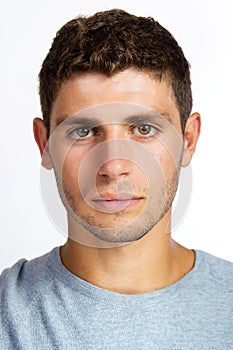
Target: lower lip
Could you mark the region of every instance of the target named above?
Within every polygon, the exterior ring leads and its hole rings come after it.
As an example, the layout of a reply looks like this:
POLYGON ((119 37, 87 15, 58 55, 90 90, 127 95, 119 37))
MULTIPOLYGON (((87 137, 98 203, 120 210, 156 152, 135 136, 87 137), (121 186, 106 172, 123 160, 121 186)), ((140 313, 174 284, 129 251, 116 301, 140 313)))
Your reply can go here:
POLYGON ((137 204, 142 200, 140 199, 131 199, 127 200, 97 200, 93 201, 94 205, 95 208, 100 210, 101 209, 105 211, 112 212, 116 212, 121 211, 125 209, 133 206, 137 204))

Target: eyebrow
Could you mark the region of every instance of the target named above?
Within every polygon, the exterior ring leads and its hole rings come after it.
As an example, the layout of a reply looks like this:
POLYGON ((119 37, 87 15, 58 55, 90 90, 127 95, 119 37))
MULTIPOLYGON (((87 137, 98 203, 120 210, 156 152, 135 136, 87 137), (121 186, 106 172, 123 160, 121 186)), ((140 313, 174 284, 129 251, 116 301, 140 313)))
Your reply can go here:
POLYGON ((60 116, 55 123, 56 127, 60 126, 64 121, 66 126, 79 125, 84 125, 90 127, 96 126, 101 124, 104 122, 96 118, 81 117, 71 116, 60 116))
POLYGON ((159 122, 157 121, 161 122, 166 120, 170 122, 171 124, 171 120, 165 117, 158 113, 154 113, 152 114, 148 113, 144 114, 139 113, 125 118, 122 122, 129 124, 139 123, 152 122, 150 123, 159 122))
MULTIPOLYGON (((172 122, 169 114, 168 113, 164 113, 153 111, 149 111, 147 112, 136 112, 133 114, 126 117, 120 121, 118 122, 121 124, 131 124, 151 122, 152 123, 160 121, 161 122, 166 120, 172 124, 172 122)), ((97 118, 91 117, 80 117, 73 115, 62 115, 57 118, 55 125, 57 127, 66 121, 65 125, 67 126, 80 125, 84 125, 88 127, 92 128, 99 125, 108 124, 106 121, 97 118)), ((113 122, 109 122, 112 123, 119 123, 115 121, 113 122)))

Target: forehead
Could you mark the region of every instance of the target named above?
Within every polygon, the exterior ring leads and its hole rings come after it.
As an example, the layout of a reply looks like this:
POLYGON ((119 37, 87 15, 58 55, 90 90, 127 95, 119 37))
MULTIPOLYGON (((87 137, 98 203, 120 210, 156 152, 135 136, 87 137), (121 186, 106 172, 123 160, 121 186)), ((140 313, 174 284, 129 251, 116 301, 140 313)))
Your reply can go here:
POLYGON ((99 73, 86 73, 79 75, 74 75, 67 81, 62 84, 52 108, 51 115, 51 125, 52 129, 63 120, 85 109, 96 106, 107 104, 112 104, 121 103, 140 105, 152 110, 171 121, 174 125, 177 118, 179 123, 179 114, 170 84, 166 80, 159 81, 153 78, 151 74, 145 72, 132 69, 128 69, 109 77, 99 73))

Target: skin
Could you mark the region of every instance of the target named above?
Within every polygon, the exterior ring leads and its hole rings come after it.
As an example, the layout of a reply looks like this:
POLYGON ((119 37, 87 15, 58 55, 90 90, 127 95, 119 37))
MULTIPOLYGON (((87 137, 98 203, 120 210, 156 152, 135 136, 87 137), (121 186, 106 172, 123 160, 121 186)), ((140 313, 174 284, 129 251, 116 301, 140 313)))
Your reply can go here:
POLYGON ((67 82, 62 85, 51 110, 51 133, 53 133, 60 118, 65 115, 65 119, 83 109, 102 104, 117 103, 139 104, 158 112, 168 119, 177 134, 183 142, 182 147, 178 143, 173 147, 171 155, 157 137, 146 138, 139 136, 136 132, 131 133, 128 125, 112 123, 102 125, 99 133, 83 141, 77 140, 70 149, 61 166, 59 156, 62 152, 62 146, 54 147, 54 153, 46 149, 46 130, 42 120, 38 118, 34 119, 34 131, 35 139, 43 156, 42 165, 49 169, 54 167, 58 178, 62 178, 65 197, 73 212, 91 225, 96 227, 99 239, 106 240, 106 235, 102 234, 104 228, 111 228, 110 233, 111 241, 116 238, 125 243, 131 241, 131 243, 105 248, 89 246, 71 239, 74 218, 68 210, 68 218, 69 238, 61 249, 61 258, 66 268, 79 277, 102 288, 120 293, 131 294, 144 293, 163 288, 177 281, 190 271, 194 264, 195 257, 194 252, 176 243, 168 233, 171 217, 171 205, 177 186, 179 166, 188 166, 195 151, 196 145, 200 132, 200 116, 197 112, 189 116, 184 135, 182 135, 180 124, 180 117, 171 88, 166 81, 157 81, 149 74, 132 69, 128 69, 109 78, 99 73, 87 73, 80 75, 75 75, 67 82), (124 180, 131 184, 140 199, 131 207, 115 212, 97 210, 86 203, 81 196, 80 189, 77 185, 75 175, 80 168, 82 160, 100 143, 117 139, 134 141, 145 147, 156 159, 163 171, 167 186, 167 195, 164 199, 164 204, 160 209, 160 214, 156 222, 149 221, 156 214, 151 209, 157 206, 153 199, 149 200, 149 205, 144 211, 148 198, 145 177, 138 166, 122 158, 115 158, 104 162, 97 172, 96 179, 96 186, 99 193, 113 193, 115 188, 124 180), (142 219, 129 229, 123 229, 135 221, 140 214, 146 212, 142 219))

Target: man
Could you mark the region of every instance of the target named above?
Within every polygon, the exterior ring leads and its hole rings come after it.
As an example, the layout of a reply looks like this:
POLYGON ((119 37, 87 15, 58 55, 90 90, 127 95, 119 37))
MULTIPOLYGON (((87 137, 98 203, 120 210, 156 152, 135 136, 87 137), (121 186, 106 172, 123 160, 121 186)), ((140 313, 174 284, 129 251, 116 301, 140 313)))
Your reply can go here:
POLYGON ((43 119, 35 118, 34 123, 34 135, 42 156, 42 164, 45 168, 54 170, 60 196, 67 211, 68 227, 68 239, 65 245, 43 256, 28 262, 24 258, 2 273, 0 281, 1 300, 0 337, 1 349, 233 349, 233 321, 232 316, 233 298, 233 267, 231 263, 202 252, 187 249, 173 240, 170 234, 171 208, 177 187, 180 168, 189 164, 194 153, 200 132, 200 113, 191 114, 192 100, 189 65, 181 49, 171 34, 151 18, 136 17, 121 10, 113 10, 98 13, 88 18, 79 17, 65 24, 57 34, 40 72, 40 94, 43 119))

